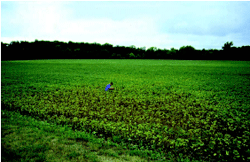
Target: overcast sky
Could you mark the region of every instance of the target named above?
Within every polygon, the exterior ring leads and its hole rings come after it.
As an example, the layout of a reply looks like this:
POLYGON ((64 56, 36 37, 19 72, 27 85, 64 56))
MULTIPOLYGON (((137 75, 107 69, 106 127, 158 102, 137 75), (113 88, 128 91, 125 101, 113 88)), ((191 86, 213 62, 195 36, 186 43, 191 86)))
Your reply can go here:
POLYGON ((109 43, 113 45, 128 46, 134 45, 137 47, 155 47, 163 49, 169 49, 173 47, 178 49, 182 46, 190 45, 197 49, 221 49, 224 44, 228 41, 233 41, 234 46, 250 45, 250 1, 224 1, 220 2, 214 1, 207 2, 203 1, 186 2, 186 1, 179 2, 163 1, 139 1, 135 2, 131 1, 72 1, 63 1, 51 2, 49 1, 41 2, 36 1, 32 2, 28 1, 1 1, 1 41, 8 43, 12 41, 23 41, 48 40, 52 41, 56 40, 60 41, 87 42, 91 43, 95 42, 100 44, 109 43))

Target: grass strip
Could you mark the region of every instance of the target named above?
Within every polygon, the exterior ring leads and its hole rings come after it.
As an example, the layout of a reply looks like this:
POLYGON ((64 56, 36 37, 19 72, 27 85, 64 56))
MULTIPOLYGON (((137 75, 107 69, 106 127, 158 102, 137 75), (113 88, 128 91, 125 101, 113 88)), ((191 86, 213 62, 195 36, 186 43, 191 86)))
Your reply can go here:
POLYGON ((93 134, 79 131, 73 131, 70 127, 58 125, 44 121, 40 121, 29 116, 23 115, 17 112, 1 110, 1 145, 2 153, 1 160, 4 161, 90 161, 92 162, 105 161, 161 161, 165 159, 152 160, 152 154, 149 154, 147 150, 130 150, 125 147, 104 139, 95 137, 93 134))

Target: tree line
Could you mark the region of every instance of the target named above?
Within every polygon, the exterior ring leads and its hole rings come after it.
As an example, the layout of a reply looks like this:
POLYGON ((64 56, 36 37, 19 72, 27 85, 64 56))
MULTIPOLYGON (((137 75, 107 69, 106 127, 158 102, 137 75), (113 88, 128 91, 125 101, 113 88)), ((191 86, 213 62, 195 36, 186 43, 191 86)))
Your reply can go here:
POLYGON ((78 42, 74 42, 70 41, 66 43, 67 42, 53 41, 43 41, 35 40, 34 42, 20 41, 12 41, 10 44, 1 42, 1 60, 22 60, 45 59, 170 59, 193 60, 250 60, 250 46, 234 47, 232 42, 226 42, 222 48, 223 49, 205 49, 199 50, 189 45, 180 47, 179 49, 172 48, 170 49, 160 49, 156 47, 151 47, 147 49, 143 47, 136 48, 135 46, 114 46, 108 43, 102 44, 96 43, 78 42))

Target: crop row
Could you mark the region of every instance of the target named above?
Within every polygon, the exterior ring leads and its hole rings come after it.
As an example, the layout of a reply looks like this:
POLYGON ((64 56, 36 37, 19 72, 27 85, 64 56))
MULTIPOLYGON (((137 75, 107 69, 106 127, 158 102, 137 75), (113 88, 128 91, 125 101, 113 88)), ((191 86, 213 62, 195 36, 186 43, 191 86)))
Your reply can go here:
MULTIPOLYGON (((189 156, 204 157, 208 159, 234 159, 249 160, 250 155, 249 144, 250 126, 248 109, 237 109, 224 107, 220 107, 212 101, 197 99, 192 94, 178 93, 169 90, 164 93, 158 93, 152 90, 145 91, 146 95, 142 93, 132 92, 130 96, 123 93, 116 93, 102 92, 90 87, 68 87, 53 89, 42 91, 12 92, 11 95, 2 95, 2 103, 12 110, 16 110, 48 120, 53 120, 60 124, 68 124, 72 125, 73 129, 85 130, 89 130, 102 137, 109 138, 113 138, 117 137, 130 143, 139 148, 144 147, 166 151, 172 150, 176 154, 182 154, 189 156)), ((8 92, 1 92, 6 94, 8 92)))

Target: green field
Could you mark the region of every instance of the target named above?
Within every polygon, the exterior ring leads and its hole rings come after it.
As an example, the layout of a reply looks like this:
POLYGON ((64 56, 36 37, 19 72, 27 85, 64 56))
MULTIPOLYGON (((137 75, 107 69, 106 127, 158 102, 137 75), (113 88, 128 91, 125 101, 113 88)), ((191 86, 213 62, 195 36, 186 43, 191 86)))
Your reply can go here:
POLYGON ((90 132, 98 137, 111 140, 117 143, 126 143, 130 149, 139 150, 153 150, 165 155, 166 160, 170 156, 180 157, 184 159, 194 159, 207 161, 212 160, 228 161, 232 160, 250 160, 250 112, 250 62, 244 61, 193 61, 171 60, 35 60, 31 61, 1 61, 1 98, 2 108, 11 111, 18 111, 49 122, 71 126, 73 130, 77 130, 90 132), (106 85, 112 81, 115 89, 112 93, 104 91, 106 85))

